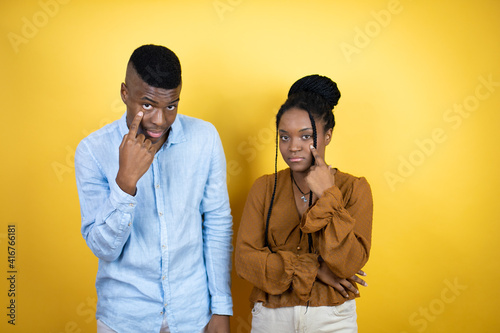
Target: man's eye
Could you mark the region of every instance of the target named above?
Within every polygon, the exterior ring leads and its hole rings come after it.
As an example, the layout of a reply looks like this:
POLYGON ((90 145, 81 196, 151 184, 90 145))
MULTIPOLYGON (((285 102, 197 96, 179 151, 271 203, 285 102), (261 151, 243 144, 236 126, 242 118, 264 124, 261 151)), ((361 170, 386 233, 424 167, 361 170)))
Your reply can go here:
POLYGON ((169 105, 171 106, 167 106, 167 110, 171 111, 176 109, 176 105, 169 105))
POLYGON ((153 108, 151 104, 143 104, 143 109, 146 110, 151 110, 153 108))

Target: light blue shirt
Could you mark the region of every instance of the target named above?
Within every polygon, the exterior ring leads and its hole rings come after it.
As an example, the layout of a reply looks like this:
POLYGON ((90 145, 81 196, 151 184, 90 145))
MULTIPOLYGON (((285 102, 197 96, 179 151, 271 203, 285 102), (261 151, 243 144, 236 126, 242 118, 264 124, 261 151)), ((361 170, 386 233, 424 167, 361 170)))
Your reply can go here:
POLYGON ((232 315, 232 301, 230 287, 232 240, 232 221, 227 190, 225 157, 219 136, 214 126, 207 122, 179 114, 172 126, 167 141, 157 153, 151 166, 138 182, 136 196, 131 196, 121 190, 115 181, 119 166, 119 146, 128 130, 125 116, 93 133, 79 143, 75 156, 75 170, 82 217, 81 232, 91 250, 99 259, 96 287, 98 297, 96 317, 117 332, 159 332, 165 313, 171 332, 199 332, 207 324, 212 314, 232 315))

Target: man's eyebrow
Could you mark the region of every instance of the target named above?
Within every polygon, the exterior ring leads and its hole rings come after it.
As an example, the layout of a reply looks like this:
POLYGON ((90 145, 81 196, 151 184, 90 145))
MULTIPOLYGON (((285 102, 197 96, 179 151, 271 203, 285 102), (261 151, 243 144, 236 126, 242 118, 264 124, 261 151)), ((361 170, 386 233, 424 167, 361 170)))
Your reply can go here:
POLYGON ((141 100, 145 100, 150 102, 154 104, 158 104, 158 102, 147 97, 142 97, 141 100))
MULTIPOLYGON (((141 100, 145 100, 151 102, 153 104, 158 104, 158 102, 154 100, 147 97, 142 97, 141 100)), ((168 105, 171 105, 179 101, 180 99, 181 98, 177 98, 177 99, 173 101, 168 103, 168 105)))

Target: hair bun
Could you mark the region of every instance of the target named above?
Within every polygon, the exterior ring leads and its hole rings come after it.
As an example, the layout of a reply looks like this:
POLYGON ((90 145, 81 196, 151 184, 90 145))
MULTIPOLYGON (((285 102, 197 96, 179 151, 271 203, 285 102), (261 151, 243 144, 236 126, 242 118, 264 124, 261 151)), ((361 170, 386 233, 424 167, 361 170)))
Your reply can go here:
POLYGON ((294 94, 301 92, 308 92, 317 94, 323 97, 332 110, 336 106, 341 95, 336 83, 326 76, 322 76, 315 74, 313 75, 306 76, 296 81, 291 87, 288 94, 289 97, 294 94))

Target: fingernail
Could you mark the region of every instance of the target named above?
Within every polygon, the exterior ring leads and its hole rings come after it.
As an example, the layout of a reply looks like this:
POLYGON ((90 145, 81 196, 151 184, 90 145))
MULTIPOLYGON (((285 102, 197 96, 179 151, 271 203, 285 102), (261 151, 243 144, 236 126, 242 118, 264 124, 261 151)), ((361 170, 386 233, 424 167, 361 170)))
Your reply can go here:
POLYGON ((310 145, 310 149, 315 149, 313 145, 310 145))
POLYGON ((139 112, 138 113, 139 116, 143 116, 143 112, 141 111, 139 112))

